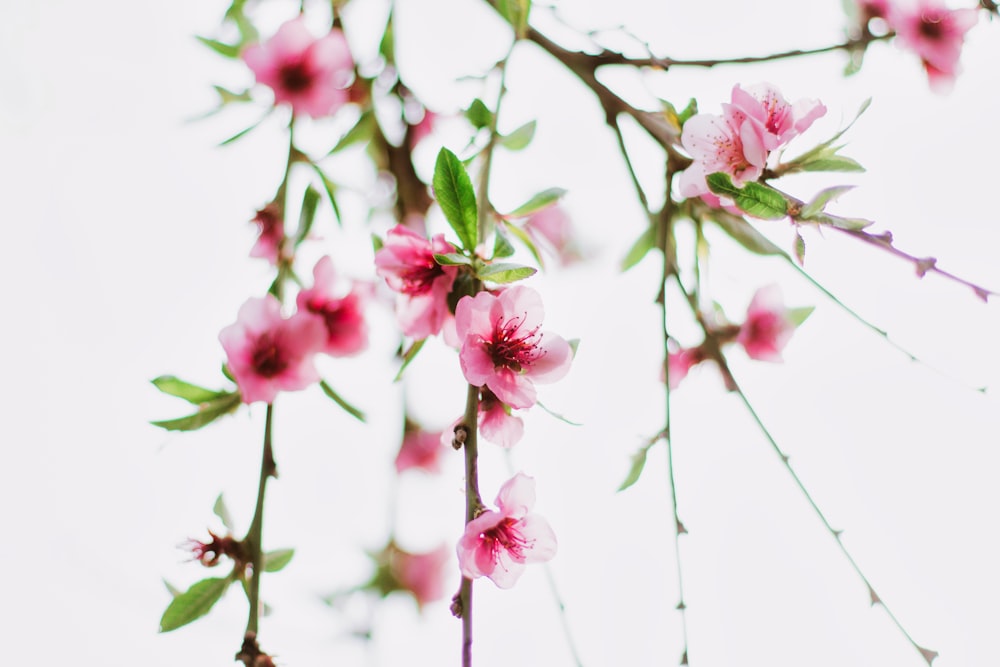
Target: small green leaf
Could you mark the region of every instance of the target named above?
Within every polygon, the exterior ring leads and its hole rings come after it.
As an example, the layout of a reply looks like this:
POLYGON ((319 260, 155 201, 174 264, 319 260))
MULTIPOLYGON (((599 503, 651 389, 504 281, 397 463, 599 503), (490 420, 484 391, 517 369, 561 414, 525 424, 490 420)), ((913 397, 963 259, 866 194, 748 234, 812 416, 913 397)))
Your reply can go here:
POLYGON ((684 110, 680 112, 678 118, 680 122, 681 126, 690 118, 698 113, 698 106, 696 98, 691 98, 684 110))
POLYGON ((159 632, 168 632, 181 627, 207 614, 223 595, 232 582, 232 578, 206 578, 192 585, 187 591, 176 596, 167 607, 161 618, 159 632))
POLYGON ((800 266, 804 266, 804 261, 806 249, 806 245, 804 239, 798 231, 796 231, 796 235, 794 243, 794 253, 796 261, 800 266))
POLYGON ((434 257, 435 261, 440 265, 448 266, 461 265, 471 265, 471 259, 465 255, 458 253, 446 253, 444 254, 435 254, 434 257))
POLYGON ((223 494, 220 493, 215 502, 213 508, 213 512, 222 522, 224 526, 229 530, 233 530, 233 522, 228 509, 224 501, 223 494))
POLYGON ((278 572, 288 565, 294 555, 294 549, 289 548, 272 551, 263 554, 263 570, 267 572, 278 572))
POLYGON ((532 238, 522 229, 512 224, 504 223, 504 228, 517 238, 529 251, 540 266, 544 268, 544 262, 540 253, 532 238))
POLYGON ((812 216, 809 220, 810 222, 822 225, 827 225, 842 229, 853 231, 858 231, 866 228, 874 223, 874 221, 861 218, 849 218, 823 213, 812 216))
POLYGON ((485 281, 500 284, 505 284, 521 280, 534 275, 538 270, 532 267, 509 263, 493 263, 485 266, 477 272, 477 277, 485 281))
POLYGON ((518 39, 523 39, 527 33, 528 24, 528 20, 531 8, 531 0, 498 0, 495 6, 498 12, 511 24, 518 39))
POLYGON ((866 172, 865 168, 856 161, 845 156, 835 155, 824 156, 805 162, 800 165, 801 170, 811 172, 866 172))
POLYGON ((710 190, 715 194, 724 196, 730 199, 734 199, 740 194, 741 190, 732 181, 731 177, 727 174, 723 172, 717 172, 706 176, 706 182, 710 190))
POLYGON ((372 139, 376 125, 374 113, 372 110, 367 110, 360 115, 358 120, 352 128, 346 132, 331 150, 329 154, 333 154, 357 143, 362 142, 367 143, 372 139))
POLYGON ((759 255, 767 256, 774 255, 785 255, 784 251, 761 233, 743 218, 721 210, 713 210, 709 219, 713 222, 729 236, 749 251, 759 255))
POLYGON ((304 193, 302 204, 300 211, 299 222, 295 237, 294 244, 296 247, 306 240, 314 222, 315 214, 320 196, 319 192, 311 185, 308 185, 304 193))
POLYGON ((823 189, 808 203, 802 209, 798 217, 802 219, 809 219, 822 211, 829 202, 839 198, 839 196, 849 191, 855 187, 850 185, 841 185, 823 189))
POLYGON ((471 181, 463 165, 456 155, 446 148, 442 148, 438 155, 432 182, 436 198, 447 220, 458 236, 464 249, 474 253, 478 241, 477 220, 477 208, 475 194, 471 181))
POLYGON ((542 209, 554 203, 566 194, 566 190, 562 188, 554 187, 545 190, 534 195, 526 202, 504 216, 506 218, 518 218, 523 217, 542 209))
POLYGON ((755 182, 747 182, 738 195, 734 200, 735 204, 742 210, 751 216, 763 219, 776 220, 786 217, 788 204, 784 196, 779 192, 768 186, 755 182))
POLYGON ((360 410, 349 403, 344 399, 324 380, 320 382, 320 386, 325 395, 329 397, 350 415, 362 422, 366 421, 365 414, 360 410))
POLYGON ((383 239, 374 233, 371 235, 371 239, 373 248, 373 252, 377 252, 383 248, 384 244, 383 239))
POLYGON ((234 411, 240 406, 241 398, 239 392, 223 393, 217 398, 200 404, 198 411, 191 415, 181 418, 151 422, 152 425, 168 430, 185 431, 197 430, 226 414, 234 411))
POLYGON ((152 384, 163 393, 183 399, 188 402, 196 405, 216 399, 230 392, 212 390, 189 383, 171 375, 163 375, 152 380, 152 384))
POLYGON ((625 479, 616 491, 622 491, 628 488, 637 482, 641 475, 646 463, 649 446, 645 446, 632 455, 631 460, 631 467, 625 479))
POLYGON ((418 340, 415 340, 402 356, 402 364, 397 374, 394 379, 394 382, 398 382, 402 377, 404 371, 417 355, 425 344, 427 338, 423 338, 418 340))
POLYGON ((337 186, 332 182, 318 165, 314 163, 310 163, 314 170, 319 176, 321 183, 334 212, 338 224, 342 225, 342 217, 336 197, 336 192, 337 186))
POLYGON ((221 105, 237 102, 248 102, 252 99, 248 89, 241 92, 235 92, 218 85, 213 85, 213 87, 219 96, 221 105))
POLYGON ((182 594, 182 590, 178 589, 165 579, 162 580, 166 588, 171 595, 171 596, 175 598, 182 594))
POLYGON ((393 23, 393 13, 391 8, 385 30, 379 45, 379 52, 383 57, 387 63, 394 63, 395 45, 393 23))
POLYGON ((636 265, 655 247, 655 232, 652 227, 648 227, 632 245, 621 262, 621 270, 624 272, 636 265))
POLYGON ((529 145, 534 136, 537 123, 533 120, 516 129, 509 134, 500 138, 500 145, 509 150, 514 151, 522 150, 529 145))
POLYGON ((501 227, 497 227, 495 235, 494 249, 492 259, 501 258, 506 258, 512 256, 516 250, 502 230, 501 232, 501 227))
POLYGON ((477 130, 489 127, 493 124, 493 113, 485 104, 481 99, 476 97, 465 112, 465 117, 477 130))
POLYGON ((196 36, 197 40, 217 53, 225 57, 234 59, 239 57, 240 49, 239 45, 231 45, 212 39, 200 36, 196 36))
POLYGON ((797 327, 804 323, 807 318, 811 315, 815 308, 812 306, 803 307, 793 308, 786 310, 786 318, 796 327, 797 327))
POLYGON ((243 130, 233 135, 219 143, 219 147, 228 145, 238 140, 260 125, 270 114, 270 110, 257 121, 243 130))

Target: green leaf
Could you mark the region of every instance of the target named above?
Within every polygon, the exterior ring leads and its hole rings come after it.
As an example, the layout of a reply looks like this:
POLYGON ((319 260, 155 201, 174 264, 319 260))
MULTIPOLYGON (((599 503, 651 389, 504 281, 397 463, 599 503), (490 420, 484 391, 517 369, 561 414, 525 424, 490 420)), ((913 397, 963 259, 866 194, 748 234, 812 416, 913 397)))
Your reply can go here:
POLYGON ((815 308, 812 306, 803 307, 793 308, 786 310, 786 318, 796 327, 797 327, 804 323, 807 318, 811 315, 815 308))
POLYGON ((240 51, 239 45, 231 45, 212 39, 200 36, 196 36, 199 42, 221 55, 225 57, 234 59, 239 57, 240 51))
POLYGON ((518 39, 524 38, 527 33, 528 24, 528 20, 531 8, 531 0, 498 0, 495 6, 498 12, 511 24, 518 39))
POLYGON ((304 241, 308 236, 314 222, 315 214, 320 196, 319 192, 310 184, 304 192, 302 205, 300 211, 299 221, 294 243, 296 247, 304 241))
POLYGON ((621 269, 623 272, 628 270, 640 262, 646 255, 651 250, 655 247, 655 232, 652 227, 648 227, 632 245, 621 262, 621 269))
POLYGON ((734 185, 729 175, 722 172, 717 172, 706 176, 706 182, 710 190, 715 194, 723 196, 734 200, 741 192, 740 188, 734 185))
POLYGON ((377 234, 371 234, 371 239, 373 248, 373 252, 377 252, 383 248, 384 244, 382 239, 377 234))
POLYGON ((448 266, 461 265, 471 265, 471 259, 465 255, 458 253, 446 253, 444 254, 436 254, 433 256, 436 262, 440 265, 448 266))
POLYGON ((233 528, 233 522, 228 509, 224 501, 223 494, 220 493, 215 502, 213 508, 213 512, 222 522, 224 526, 231 531, 233 528))
POLYGON ((506 218, 518 218, 523 217, 542 209, 554 203, 566 194, 566 189, 555 187, 549 188, 532 196, 529 200, 504 216, 506 218))
POLYGON ((365 422, 366 418, 363 412, 349 403, 344 399, 324 380, 320 382, 320 386, 325 395, 332 399, 336 403, 349 414, 360 421, 365 422))
POLYGON ((446 148, 442 148, 438 155, 432 182, 436 198, 447 220, 458 236, 464 249, 474 253, 478 241, 477 220, 477 210, 475 194, 471 181, 463 165, 456 155, 446 148))
POLYGON ((794 252, 797 263, 801 266, 804 266, 804 261, 806 249, 806 245, 804 239, 798 231, 796 231, 796 235, 794 243, 794 252))
POLYGON ((253 124, 241 131, 233 135, 219 143, 219 147, 228 145, 236 141, 260 125, 267 117, 270 113, 270 110, 266 114, 253 124))
POLYGON ((278 572, 287 566, 294 556, 294 549, 289 548, 272 551, 263 554, 263 570, 267 572, 278 572))
POLYGON ((212 390, 189 383, 171 375, 163 375, 151 381, 154 386, 163 393, 183 399, 188 402, 196 405, 216 399, 229 393, 224 391, 212 390))
POLYGON ((372 139, 376 125, 374 113, 372 110, 366 110, 360 116, 354 126, 344 134, 334 147, 330 150, 329 154, 333 154, 357 143, 363 142, 367 143, 372 139))
POLYGON ((465 118, 478 130, 492 126, 494 116, 492 111, 480 99, 476 97, 465 112, 465 118))
POLYGON ((340 210, 335 195, 337 187, 326 175, 318 165, 314 163, 310 163, 314 170, 319 176, 325 192, 334 212, 337 221, 342 227, 342 219, 340 210))
POLYGON ((496 229, 493 255, 493 259, 500 258, 506 258, 512 256, 516 250, 502 230, 501 232, 502 227, 497 227, 496 229))
POLYGON ((824 155, 800 164, 801 170, 809 172, 866 172, 865 168, 856 161, 845 156, 832 154, 830 155, 824 155))
POLYGON ((841 185, 823 189, 809 202, 803 207, 800 213, 797 217, 803 219, 809 219, 821 212, 829 202, 839 198, 839 196, 849 191, 855 187, 850 185, 841 185))
POLYGON ((179 431, 190 431, 199 429, 220 417, 236 410, 240 406, 241 398, 239 392, 223 393, 217 398, 200 404, 197 413, 181 418, 151 422, 152 425, 168 430, 179 431))
POLYGON ((709 219, 713 222, 729 236, 746 249, 756 254, 765 256, 778 255, 785 255, 784 251, 761 233, 743 218, 721 210, 713 210, 709 219))
POLYGON ((171 595, 171 596, 175 598, 182 594, 182 590, 178 589, 165 579, 162 579, 163 582, 166 588, 171 595))
POLYGON ((517 238, 529 251, 540 266, 544 267, 544 262, 540 253, 532 238, 522 229, 512 224, 504 223, 504 228, 517 238))
POLYGON ((537 123, 533 120, 519 127, 507 135, 500 138, 500 145, 509 150, 514 151, 522 150, 529 145, 534 136, 537 123))
POLYGON ((237 102, 248 102, 252 99, 248 89, 238 93, 227 89, 218 85, 213 85, 213 87, 219 96, 221 105, 237 102))
POLYGON ((625 479, 616 491, 622 491, 628 488, 637 482, 640 477, 646 463, 649 446, 644 446, 631 456, 631 467, 625 479))
MULTIPOLYGON (((792 160, 786 165, 787 169, 784 171, 796 171, 805 168, 802 166, 808 163, 826 159, 836 154, 842 146, 833 147, 833 145, 843 134, 847 132, 867 109, 871 103, 871 98, 867 98, 862 104, 854 118, 850 123, 829 139, 792 160)), ((850 158, 842 158, 846 161, 850 158)))
POLYGON ((827 225, 842 229, 853 231, 859 231, 875 223, 873 221, 861 218, 849 218, 823 213, 812 216, 808 221, 816 224, 827 225))
POLYGON ((379 45, 379 52, 388 63, 394 63, 395 45, 393 23, 393 13, 391 8, 385 30, 379 45))
POLYGON ((678 119, 680 122, 681 126, 694 115, 698 114, 698 106, 696 98, 691 98, 684 110, 680 112, 678 119))
POLYGON ((477 272, 477 277, 485 281, 500 284, 506 284, 527 278, 536 273, 538 270, 532 267, 509 263, 493 263, 485 266, 477 272))
POLYGON ((777 220, 787 216, 788 202, 781 193, 768 186, 755 182, 747 182, 734 201, 737 206, 749 215, 763 219, 777 220))
POLYGON ((192 622, 208 613, 223 595, 232 582, 232 578, 208 578, 195 583, 186 591, 174 597, 161 617, 159 632, 167 632, 174 630, 192 622))
POLYGON ((402 377, 404 371, 420 351, 426 342, 426 337, 413 342, 403 355, 402 360, 402 364, 397 374, 394 379, 394 382, 398 382, 402 377))

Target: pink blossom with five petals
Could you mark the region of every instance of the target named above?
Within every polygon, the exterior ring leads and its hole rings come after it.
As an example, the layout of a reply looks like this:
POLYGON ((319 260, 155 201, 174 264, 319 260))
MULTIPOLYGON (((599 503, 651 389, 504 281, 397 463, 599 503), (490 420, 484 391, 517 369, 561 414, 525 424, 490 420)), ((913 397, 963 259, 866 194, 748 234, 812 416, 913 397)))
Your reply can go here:
POLYGON ((250 298, 239 310, 236 323, 223 328, 218 337, 227 355, 227 364, 238 386, 244 403, 262 401, 271 404, 279 391, 301 390, 320 379, 314 363, 314 356, 323 346, 327 336, 323 323, 315 317, 299 313, 287 319, 282 316, 279 301, 269 294, 266 298, 250 298))
POLYGON ((304 17, 300 16, 283 24, 269 41, 248 46, 242 53, 242 58, 254 73, 257 81, 273 89, 275 104, 289 103, 295 114, 319 117, 331 115, 348 100, 347 86, 352 82, 354 64, 346 39, 340 30, 333 30, 323 37, 317 39, 307 29, 304 17))
POLYGON ((313 314, 320 318, 324 325, 327 333, 326 342, 321 351, 332 356, 350 356, 365 349, 368 342, 368 331, 363 312, 364 301, 361 290, 355 285, 346 294, 338 295, 337 287, 338 279, 330 256, 325 256, 316 263, 313 271, 314 283, 313 287, 299 291, 296 301, 299 312, 313 314))
POLYGON ((528 408, 536 403, 535 382, 546 383, 560 380, 569 370, 572 359, 572 348, 562 337, 540 330, 544 312, 540 296, 533 289, 518 285, 504 290, 498 296, 488 292, 480 292, 475 297, 465 296, 458 302, 455 315, 456 330, 461 344, 459 359, 464 376, 471 385, 488 387, 500 401, 514 408, 528 408))
POLYGON ((937 92, 947 92, 953 85, 959 70, 959 61, 965 35, 978 21, 978 10, 971 8, 952 10, 932 0, 919 0, 914 7, 892 7, 887 19, 890 26, 895 30, 900 44, 916 53, 923 63, 931 88, 937 92))
POLYGON ((462 576, 472 579, 487 575, 500 589, 511 588, 524 571, 526 564, 549 561, 557 552, 557 539, 546 519, 529 512, 535 502, 535 483, 533 478, 519 472, 502 486, 495 501, 498 511, 485 510, 466 525, 465 532, 456 547, 462 576))

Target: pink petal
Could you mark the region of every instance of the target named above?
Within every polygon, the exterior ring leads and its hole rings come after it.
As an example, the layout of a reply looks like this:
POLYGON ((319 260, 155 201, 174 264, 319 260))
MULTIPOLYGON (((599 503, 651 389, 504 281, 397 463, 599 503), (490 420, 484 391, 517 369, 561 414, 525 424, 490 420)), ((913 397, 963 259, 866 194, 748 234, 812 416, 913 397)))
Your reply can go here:
POLYGON ((550 561, 556 554, 558 545, 556 537, 549 523, 543 518, 536 514, 528 514, 518 523, 518 529, 521 534, 531 545, 530 549, 524 550, 525 563, 536 563, 550 561))
POLYGON ((533 477, 520 472, 503 484, 495 500, 496 505, 500 508, 502 516, 516 518, 524 517, 535 503, 536 497, 536 485, 533 477))

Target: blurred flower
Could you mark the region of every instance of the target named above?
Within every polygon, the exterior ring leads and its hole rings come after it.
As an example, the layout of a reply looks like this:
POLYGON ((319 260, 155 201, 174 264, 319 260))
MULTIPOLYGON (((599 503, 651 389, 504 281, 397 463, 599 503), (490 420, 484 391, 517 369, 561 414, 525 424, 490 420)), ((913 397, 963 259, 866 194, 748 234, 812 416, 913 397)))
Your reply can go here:
POLYGON ((231 536, 220 537, 208 530, 211 539, 208 543, 193 539, 189 540, 181 547, 191 552, 194 560, 198 560, 203 565, 207 567, 215 567, 223 556, 230 558, 236 562, 245 564, 247 559, 241 543, 231 536))
POLYGON ((436 235, 430 240, 401 225, 397 225, 387 233, 383 247, 375 253, 376 273, 386 281, 390 288, 397 292, 397 318, 404 333, 415 338, 422 338, 439 333, 450 313, 447 300, 458 271, 457 267, 439 265, 434 259, 434 255, 456 252, 456 248, 444 240, 443 235, 436 235))
MULTIPOLYGON (((523 436, 524 426, 521 418, 513 415, 510 407, 498 399, 492 391, 484 387, 481 391, 477 418, 479 434, 482 438, 503 448, 510 448, 519 442, 523 436)), ((446 431, 441 434, 440 442, 446 446, 451 446, 454 436, 454 428, 461 424, 465 417, 460 417, 453 424, 452 431, 446 431)))
POLYGON ((250 257, 265 259, 276 267, 280 260, 285 239, 284 222, 281 216, 280 208, 272 202, 256 212, 252 222, 258 226, 258 238, 250 252, 250 257))
POLYGON ((546 520, 529 512, 535 501, 535 479, 519 472, 502 486, 495 501, 499 511, 485 510, 466 525, 465 531, 456 548, 462 575, 468 578, 488 577, 500 588, 511 588, 523 572, 526 564, 548 561, 556 554, 557 546, 555 535, 546 520))
POLYGON ((740 327, 735 341, 743 346, 748 356, 752 359, 777 362, 782 360, 781 352, 793 334, 795 325, 789 316, 788 310, 784 306, 778 286, 772 285, 759 289, 753 297, 747 311, 746 319, 740 327))
POLYGON ((450 444, 450 434, 443 434, 439 431, 427 431, 417 424, 407 419, 405 423, 403 439, 395 460, 397 474, 412 469, 418 469, 431 473, 440 472, 442 455, 448 451, 442 444, 444 435, 448 435, 450 444))
POLYGON ((441 599, 444 595, 446 567, 449 559, 449 548, 444 544, 429 552, 410 552, 402 549, 391 539, 389 543, 381 552, 372 554, 378 568, 373 578, 364 588, 373 589, 383 596, 399 591, 406 592, 412 595, 421 611, 425 604, 441 599))
POLYGON ((567 265, 581 259, 581 255, 574 242, 574 233, 572 221, 563 208, 557 204, 545 207, 529 216, 523 226, 524 230, 537 246, 554 257, 560 264, 567 265))
POLYGON ((507 288, 497 296, 487 292, 480 292, 474 297, 463 297, 458 303, 455 316, 457 334, 461 341, 460 362, 466 381, 475 386, 487 386, 498 399, 514 408, 530 408, 536 401, 535 382, 553 382, 563 377, 569 370, 573 352, 565 340, 556 335, 539 331, 544 314, 541 298, 535 290, 522 286, 507 288))
POLYGON ((965 34, 978 20, 977 10, 972 8, 952 10, 931 0, 918 0, 915 6, 894 7, 888 17, 889 24, 896 32, 898 41, 902 46, 915 52, 921 59, 928 77, 931 88, 937 92, 947 92, 952 86, 959 70, 959 61, 965 34))
POLYGON ((296 303, 300 312, 313 314, 321 318, 325 326, 327 334, 326 342, 321 351, 332 356, 347 356, 355 354, 366 348, 368 340, 368 331, 363 312, 363 300, 360 290, 355 286, 343 296, 337 296, 337 276, 330 256, 324 256, 318 261, 313 270, 314 284, 312 288, 303 290, 298 293, 296 303))
POLYGON ((318 40, 307 30, 304 17, 300 16, 283 24, 271 39, 265 42, 248 46, 242 53, 242 58, 255 75, 257 82, 270 87, 274 93, 275 104, 289 103, 295 114, 320 117, 332 114, 349 99, 346 88, 352 81, 354 63, 342 31, 334 30, 318 40))
POLYGON ((236 322, 220 331, 219 339, 227 355, 229 369, 236 381, 244 404, 259 401, 271 403, 280 390, 300 390, 320 379, 314 364, 314 356, 325 344, 327 333, 321 321, 314 317, 300 314, 287 319, 281 315, 279 301, 269 294, 266 298, 250 298, 239 310, 236 322))
POLYGON ((682 348, 675 352, 668 353, 669 388, 673 390, 678 388, 680 383, 684 380, 692 368, 705 360, 705 356, 703 350, 699 347, 694 348, 682 348))

